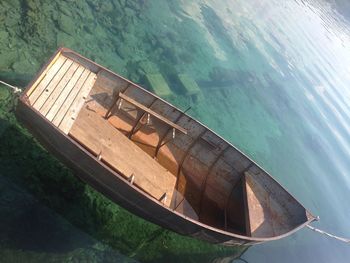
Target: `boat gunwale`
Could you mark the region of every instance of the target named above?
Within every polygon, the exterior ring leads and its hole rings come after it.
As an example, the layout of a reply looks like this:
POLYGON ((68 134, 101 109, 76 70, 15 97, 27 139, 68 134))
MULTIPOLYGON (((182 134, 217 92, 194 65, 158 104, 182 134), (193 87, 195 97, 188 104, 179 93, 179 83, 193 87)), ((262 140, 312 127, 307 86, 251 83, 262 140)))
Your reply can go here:
MULTIPOLYGON (((275 179, 258 164, 237 148, 232 144, 202 123, 195 119, 165 100, 159 97, 155 94, 147 90, 135 83, 100 65, 93 61, 66 47, 60 47, 49 59, 25 88, 19 98, 24 104, 32 109, 42 119, 59 133, 68 139, 72 143, 79 148, 86 154, 90 155, 97 162, 103 167, 123 181, 130 187, 135 190, 161 207, 166 209, 170 212, 177 215, 194 224, 217 233, 242 240, 256 242, 261 242, 277 240, 288 236, 294 233, 317 219, 314 215, 313 215, 290 193, 275 179), (117 77, 138 88, 174 108, 187 117, 201 125, 206 129, 222 140, 245 157, 258 168, 265 173, 280 187, 287 193, 305 210, 307 221, 295 227, 291 230, 283 234, 271 237, 255 237, 240 235, 208 225, 193 219, 164 205, 163 203, 132 184, 120 174, 99 160, 90 152, 68 135, 64 133, 31 105, 28 99, 27 93, 36 81, 44 72, 51 63, 59 54, 64 56, 63 52, 72 53, 78 57, 91 63, 101 70, 104 70, 117 77)), ((75 61, 78 63, 84 66, 80 61, 75 61)), ((108 188, 107 184, 103 186, 108 188)), ((75 59, 70 57, 73 61, 75 59)))

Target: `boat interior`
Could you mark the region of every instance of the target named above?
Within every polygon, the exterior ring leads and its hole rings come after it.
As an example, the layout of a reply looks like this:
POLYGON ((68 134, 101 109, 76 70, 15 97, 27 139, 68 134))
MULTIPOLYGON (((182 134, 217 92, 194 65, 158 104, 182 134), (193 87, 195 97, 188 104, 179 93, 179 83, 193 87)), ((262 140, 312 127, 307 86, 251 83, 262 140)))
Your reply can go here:
POLYGON ((149 198, 189 218, 218 229, 245 236, 258 237, 272 237, 286 233, 308 220, 307 211, 289 194, 265 172, 241 152, 210 130, 180 110, 144 89, 69 50, 63 50, 56 55, 26 92, 29 104, 56 127, 83 147, 91 154, 134 186, 142 190, 149 198))

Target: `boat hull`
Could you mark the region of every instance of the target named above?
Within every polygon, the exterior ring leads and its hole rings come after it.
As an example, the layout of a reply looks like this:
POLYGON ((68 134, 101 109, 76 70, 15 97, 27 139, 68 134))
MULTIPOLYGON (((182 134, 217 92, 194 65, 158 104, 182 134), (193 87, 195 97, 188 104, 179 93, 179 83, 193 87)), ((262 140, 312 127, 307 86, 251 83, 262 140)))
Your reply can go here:
POLYGON ((73 140, 62 132, 49 122, 27 103, 24 96, 19 99, 16 112, 17 119, 30 131, 41 144, 67 166, 71 168, 80 179, 87 183, 114 202, 136 215, 142 218, 168 229, 183 235, 194 237, 210 243, 229 245, 250 245, 262 242, 241 238, 236 238, 221 232, 220 230, 211 229, 167 208, 151 199, 132 185, 120 175, 106 166, 73 140))
MULTIPOLYGON (((255 189, 255 184, 264 185, 268 188, 266 193, 277 192, 283 204, 280 208, 285 207, 291 208, 292 214, 297 220, 292 225, 275 235, 267 234, 266 237, 239 234, 216 227, 212 224, 206 224, 201 221, 167 206, 154 196, 150 195, 135 184, 129 182, 125 174, 120 173, 118 169, 113 169, 101 160, 100 156, 93 153, 72 137, 72 134, 57 126, 55 119, 49 121, 43 112, 45 107, 35 107, 35 103, 29 101, 35 92, 31 93, 41 80, 45 83, 45 76, 49 74, 47 70, 59 60, 59 56, 63 53, 74 64, 83 65, 89 73, 92 77, 99 72, 105 72, 113 79, 127 83, 127 88, 132 85, 142 95, 152 97, 157 100, 163 101, 146 90, 99 65, 66 48, 60 48, 43 67, 24 92, 19 99, 16 112, 17 117, 39 141, 42 145, 65 164, 74 170, 78 177, 115 202, 136 215, 161 226, 183 235, 194 237, 214 244, 233 245, 250 245, 279 239, 288 236, 302 228, 314 220, 314 217, 262 169, 245 155, 204 126, 164 101, 160 105, 188 119, 187 123, 191 123, 191 127, 208 131, 212 140, 221 145, 227 145, 226 149, 232 149, 234 162, 236 157, 245 161, 245 166, 240 165, 243 170, 241 177, 245 176, 244 171, 257 171, 260 179, 251 181, 249 190, 255 189), (266 179, 267 181, 259 182, 266 179)), ((180 168, 184 163, 187 155, 201 136, 203 132, 189 145, 180 162, 180 168)), ((209 168, 211 170, 219 159, 226 152, 223 148, 209 168)), ((287 216, 285 209, 275 210, 283 219, 287 216)), ((167 121, 165 122, 180 130, 184 127, 167 121)), ((78 116, 68 116, 67 121, 62 123, 72 122, 78 116)), ((142 109, 153 114, 150 109, 142 109)), ((260 200, 247 200, 253 203, 260 200)), ((42 96, 49 96, 44 91, 42 96)), ((233 192, 233 184, 229 191, 233 192)), ((79 109, 72 111, 78 113, 79 109)), ((123 150, 122 156, 126 155, 123 150)), ((262 212, 263 218, 266 216, 262 212)))

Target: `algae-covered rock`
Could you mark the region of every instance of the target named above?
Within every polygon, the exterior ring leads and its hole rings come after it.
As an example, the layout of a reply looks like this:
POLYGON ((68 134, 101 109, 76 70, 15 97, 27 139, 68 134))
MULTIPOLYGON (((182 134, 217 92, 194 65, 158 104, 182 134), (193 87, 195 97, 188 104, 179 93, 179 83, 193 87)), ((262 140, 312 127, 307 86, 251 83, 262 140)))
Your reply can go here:
POLYGON ((57 46, 61 46, 72 47, 74 46, 75 41, 74 37, 71 36, 64 32, 60 31, 57 33, 56 40, 57 46))
POLYGON ((74 21, 73 21, 71 17, 67 16, 68 15, 61 14, 61 16, 59 18, 58 23, 59 29, 68 34, 73 36, 75 33, 75 29, 76 25, 74 21))
POLYGON ((7 40, 9 36, 8 32, 3 30, 1 31, 0 32, 0 43, 2 43, 6 41, 7 41, 7 40))
POLYGON ((32 72, 33 70, 33 66, 31 62, 27 59, 23 58, 25 59, 15 61, 11 67, 15 72, 20 73, 32 72))
POLYGON ((0 58, 1 56, 0 63, 0 70, 9 69, 11 64, 13 64, 18 59, 18 55, 16 51, 10 51, 4 52, 0 50, 0 58))
POLYGON ((163 98, 171 97, 173 95, 169 87, 164 78, 161 74, 148 74, 144 77, 146 77, 147 85, 148 83, 149 88, 159 96, 163 98))

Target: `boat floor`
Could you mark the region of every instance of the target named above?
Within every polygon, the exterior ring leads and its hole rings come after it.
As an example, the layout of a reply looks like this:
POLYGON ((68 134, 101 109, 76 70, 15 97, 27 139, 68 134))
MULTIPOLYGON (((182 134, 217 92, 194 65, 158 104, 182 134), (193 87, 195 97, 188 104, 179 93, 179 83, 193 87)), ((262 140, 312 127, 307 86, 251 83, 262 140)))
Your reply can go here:
POLYGON ((159 200, 166 194, 166 198, 163 202, 169 207, 172 199, 173 192, 175 188, 176 177, 169 172, 123 134, 112 126, 111 124, 93 110, 89 110, 87 107, 83 107, 80 112, 71 129, 69 135, 95 155, 102 161, 110 167, 125 177, 133 181, 134 184, 155 198, 159 200))

